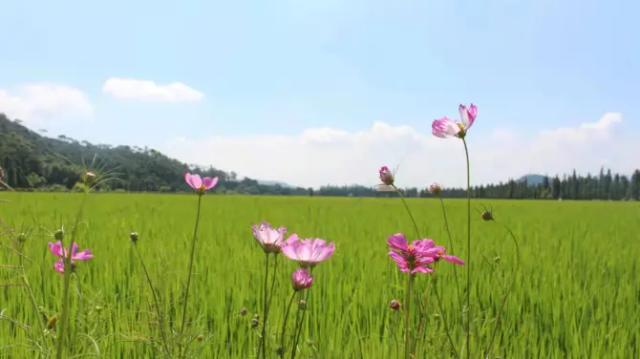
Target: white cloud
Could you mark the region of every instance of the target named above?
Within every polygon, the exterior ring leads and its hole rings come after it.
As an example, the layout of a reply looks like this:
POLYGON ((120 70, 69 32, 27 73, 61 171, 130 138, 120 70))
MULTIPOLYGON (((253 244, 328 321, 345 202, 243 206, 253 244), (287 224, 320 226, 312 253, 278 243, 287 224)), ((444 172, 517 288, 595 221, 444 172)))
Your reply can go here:
POLYGON ((31 125, 36 126, 42 126, 53 121, 57 121, 80 118, 85 118, 93 113, 93 108, 86 95, 81 91, 75 88, 63 85, 46 83, 35 83, 19 86, 11 91, 4 89, 0 89, 0 112, 5 113, 9 118, 22 120, 31 125))
MULTIPOLYGON (((427 132, 420 132, 409 126, 395 126, 382 122, 376 122, 367 130, 352 132, 330 128, 318 128, 308 129, 297 135, 276 135, 224 136, 196 139, 179 138, 166 144, 164 152, 190 163, 211 164, 222 169, 236 171, 241 175, 259 179, 277 180, 303 186, 318 186, 328 184, 361 184, 374 186, 377 182, 377 170, 380 165, 398 166, 398 183, 402 186, 424 186, 436 181, 448 186, 462 186, 465 182, 464 150, 458 139, 437 139, 427 132)), ((529 173, 556 174, 568 173, 574 168, 580 172, 595 172, 603 165, 618 171, 630 171, 633 166, 633 141, 624 139, 615 128, 622 123, 622 114, 608 112, 600 120, 571 128, 559 128, 542 132, 528 137, 507 129, 496 130, 485 138, 474 136, 473 129, 469 135, 472 165, 472 180, 475 184, 502 181, 529 173)))
POLYGON ((175 82, 163 85, 157 84, 153 81, 125 78, 120 78, 114 77, 106 80, 102 88, 103 92, 119 99, 138 100, 160 102, 197 102, 204 98, 204 94, 195 89, 180 82, 175 82))

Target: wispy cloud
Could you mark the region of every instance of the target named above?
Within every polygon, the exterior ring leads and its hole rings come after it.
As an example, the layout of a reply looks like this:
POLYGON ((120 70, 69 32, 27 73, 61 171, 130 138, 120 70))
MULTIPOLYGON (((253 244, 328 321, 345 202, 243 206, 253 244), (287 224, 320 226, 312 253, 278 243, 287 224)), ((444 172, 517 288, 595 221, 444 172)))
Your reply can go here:
POLYGON ((84 93, 79 89, 66 85, 47 83, 31 83, 22 85, 10 90, 0 88, 0 112, 4 113, 9 117, 15 119, 19 119, 33 126, 43 126, 53 121, 56 122, 71 119, 82 118, 86 118, 93 113, 93 107, 84 93))
MULTIPOLYGON (((447 186, 462 186, 465 180, 464 153, 460 141, 456 139, 442 140, 408 126, 395 126, 382 122, 376 122, 367 130, 351 132, 332 128, 313 128, 296 135, 278 135, 224 136, 196 139, 179 138, 168 143, 162 150, 188 163, 208 164, 254 178, 278 180, 302 186, 318 186, 326 184, 358 184, 375 185, 377 178, 377 168, 382 165, 398 166, 398 180, 400 185, 423 187, 436 180, 447 186)), ((560 174, 576 169, 581 172, 596 171, 601 165, 610 166, 615 170, 630 171, 633 161, 633 143, 625 139, 615 127, 622 125, 622 115, 618 113, 606 113, 601 119, 572 128, 556 128, 529 135, 503 129, 485 138, 469 133, 474 183, 497 182, 529 173, 560 174)))
POLYGON ((159 102, 196 102, 201 100, 205 97, 203 93, 181 82, 175 82, 167 84, 158 84, 152 81, 136 79, 112 77, 106 80, 102 87, 103 92, 112 96, 117 99, 136 100, 159 102))

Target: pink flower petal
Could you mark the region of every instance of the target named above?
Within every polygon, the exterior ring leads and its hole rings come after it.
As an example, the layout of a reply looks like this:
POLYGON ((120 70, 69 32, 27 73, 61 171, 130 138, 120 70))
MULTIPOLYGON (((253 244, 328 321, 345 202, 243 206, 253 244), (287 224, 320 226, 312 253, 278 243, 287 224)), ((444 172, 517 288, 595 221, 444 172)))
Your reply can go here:
POLYGON ((209 177, 204 177, 206 178, 202 179, 202 183, 207 191, 213 188, 217 185, 218 181, 218 177, 211 178, 209 177))
POLYGON ((185 180, 188 185, 193 189, 195 190, 199 190, 202 186, 202 181, 201 177, 197 174, 195 174, 185 173, 185 180))
POLYGON ((64 263, 62 259, 60 259, 54 263, 54 268, 57 272, 62 273, 64 273, 64 263))
POLYGON ((460 132, 460 127, 454 122, 446 117, 442 117, 444 118, 438 119, 433 121, 432 126, 432 134, 438 137, 443 138, 455 136, 460 132))
POLYGON ((73 260, 80 261, 84 261, 92 259, 94 257, 92 253, 89 249, 86 249, 83 251, 75 253, 72 257, 73 260))
POLYGON ((465 262, 461 259, 455 256, 447 255, 442 255, 441 258, 451 263, 459 265, 464 265, 465 262))
POLYGON ((54 243, 50 242, 48 244, 50 250, 52 254, 58 257, 63 257, 63 253, 62 242, 60 241, 58 241, 54 243))

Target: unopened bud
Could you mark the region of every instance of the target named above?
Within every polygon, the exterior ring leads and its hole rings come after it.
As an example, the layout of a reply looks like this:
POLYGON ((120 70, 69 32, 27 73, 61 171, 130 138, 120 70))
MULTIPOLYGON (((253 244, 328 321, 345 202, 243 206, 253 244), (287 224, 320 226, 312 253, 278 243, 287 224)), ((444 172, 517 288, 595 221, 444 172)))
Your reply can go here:
POLYGON ((382 183, 388 186, 392 186, 394 183, 394 176, 387 166, 382 166, 379 170, 379 177, 382 183))
POLYGON ((399 310, 401 308, 401 304, 399 300, 395 299, 394 299, 390 301, 389 305, 390 309, 394 310, 395 311, 399 310))
POLYGON ((55 240, 62 241, 64 238, 64 231, 61 227, 61 229, 57 230, 54 235, 55 240))
POLYGON ((307 304, 306 300, 302 299, 298 302, 298 306, 299 310, 306 310, 307 306, 307 304))
POLYGON ((131 232, 130 235, 130 239, 135 245, 138 240, 138 236, 137 232, 131 232))
POLYGON ((429 186, 429 192, 435 196, 440 196, 440 195, 442 191, 442 187, 437 183, 434 183, 429 186))
POLYGON ((240 310, 239 314, 242 316, 246 316, 248 313, 248 312, 247 308, 243 307, 240 310))
POLYGON ((96 180, 97 176, 96 175, 94 172, 88 171, 82 177, 83 182, 87 185, 90 186, 94 184, 96 180))
POLYGON ((200 334, 196 337, 196 339, 198 342, 202 342, 204 339, 204 335, 200 334))
POLYGON ((485 221, 490 221, 494 219, 492 212, 488 210, 485 210, 482 214, 482 219, 485 221))
POLYGON ((251 321, 251 327, 254 328, 258 327, 260 321, 259 320, 259 316, 255 314, 251 321))
POLYGON ((20 233, 19 235, 18 233, 17 239, 19 243, 24 243, 27 239, 27 235, 24 233, 20 233))
POLYGON ((280 346, 276 349, 276 354, 281 357, 284 355, 284 347, 280 346))

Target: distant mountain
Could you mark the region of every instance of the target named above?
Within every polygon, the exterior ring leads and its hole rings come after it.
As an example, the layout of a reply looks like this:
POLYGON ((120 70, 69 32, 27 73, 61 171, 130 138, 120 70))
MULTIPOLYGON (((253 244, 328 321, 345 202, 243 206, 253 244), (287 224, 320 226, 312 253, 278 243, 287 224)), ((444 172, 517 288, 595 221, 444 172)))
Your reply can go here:
POLYGON ((246 178, 238 180, 233 172, 229 173, 212 167, 202 168, 191 166, 169 157, 153 149, 127 146, 96 145, 85 141, 79 141, 62 135, 56 139, 43 136, 22 125, 20 121, 12 121, 0 113, 0 165, 4 170, 5 181, 12 187, 21 188, 72 189, 84 168, 88 167, 108 175, 109 180, 102 187, 106 190, 122 189, 132 191, 164 191, 169 192, 187 190, 182 175, 188 171, 196 171, 205 176, 219 176, 218 192, 244 193, 257 194, 261 193, 276 194, 308 194, 306 189, 280 184, 260 183, 254 179, 246 178))
POLYGON ((524 182, 526 181, 528 186, 537 186, 543 184, 544 180, 546 176, 537 174, 528 174, 523 176, 518 179, 518 182, 524 182))

